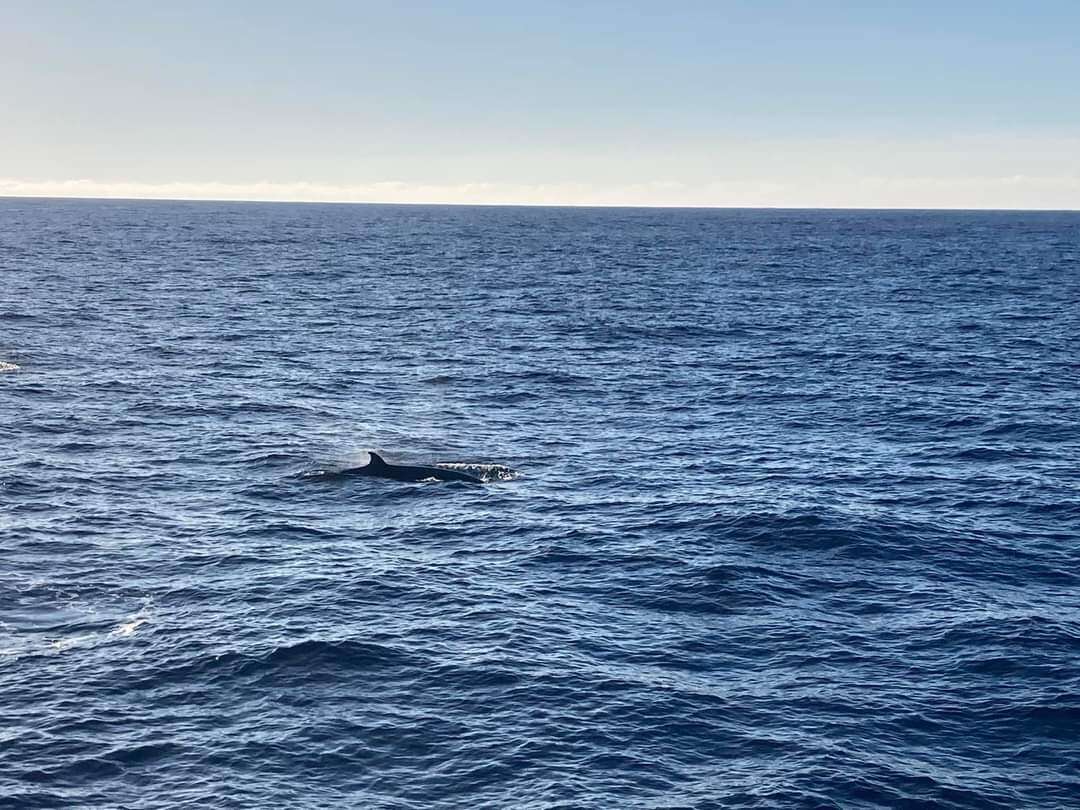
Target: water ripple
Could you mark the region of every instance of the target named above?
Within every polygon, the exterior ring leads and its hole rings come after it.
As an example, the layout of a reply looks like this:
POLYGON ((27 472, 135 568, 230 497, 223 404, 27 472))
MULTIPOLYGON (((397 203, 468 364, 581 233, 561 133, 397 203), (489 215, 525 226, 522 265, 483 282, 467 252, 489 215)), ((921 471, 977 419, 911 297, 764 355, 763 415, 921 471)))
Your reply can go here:
POLYGON ((0 306, 0 549, 0 805, 16 807, 903 807, 1075 807, 1080 683, 1080 434, 1076 336, 1080 334, 1080 219, 1075 214, 544 209, 0 200, 5 300, 0 306), (341 476, 376 447, 407 463, 443 463, 489 478, 486 487, 427 486, 341 476))

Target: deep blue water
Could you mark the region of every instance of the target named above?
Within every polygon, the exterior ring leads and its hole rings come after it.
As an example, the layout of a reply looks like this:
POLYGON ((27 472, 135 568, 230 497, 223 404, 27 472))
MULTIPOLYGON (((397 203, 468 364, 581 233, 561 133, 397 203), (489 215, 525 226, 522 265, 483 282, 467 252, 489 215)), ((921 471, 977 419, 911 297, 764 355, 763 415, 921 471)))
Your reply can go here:
POLYGON ((0 805, 14 807, 1016 808, 1080 806, 1080 214, 475 208, 0 200, 0 452, 0 805), (409 483, 340 476, 375 447, 397 461, 502 463, 520 475, 486 484, 409 483))

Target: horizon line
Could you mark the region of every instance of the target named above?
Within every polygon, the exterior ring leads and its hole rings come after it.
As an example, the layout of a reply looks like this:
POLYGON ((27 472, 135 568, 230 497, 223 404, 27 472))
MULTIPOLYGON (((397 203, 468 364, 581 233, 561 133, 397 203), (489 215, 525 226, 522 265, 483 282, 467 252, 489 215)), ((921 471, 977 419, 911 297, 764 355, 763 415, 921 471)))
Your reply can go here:
POLYGON ((853 176, 842 174, 834 176, 687 181, 661 179, 614 182, 551 180, 544 182, 476 181, 464 182, 397 180, 331 183, 307 180, 207 181, 106 181, 87 178, 62 180, 22 179, 0 176, 0 197, 62 199, 106 199, 322 204, 503 206, 570 208, 864 210, 927 210, 1080 211, 1080 175, 1048 176, 1018 174, 960 177, 895 175, 853 176))
POLYGON ((601 204, 592 203, 484 202, 434 202, 402 201, 277 199, 197 197, 167 197, 155 196, 143 197, 74 195, 0 194, 0 200, 175 203, 208 203, 231 204, 349 206, 473 208, 593 209, 719 211, 855 211, 880 212, 1031 213, 1080 213, 1080 208, 1004 207, 907 206, 750 205, 701 205, 617 203, 601 204))

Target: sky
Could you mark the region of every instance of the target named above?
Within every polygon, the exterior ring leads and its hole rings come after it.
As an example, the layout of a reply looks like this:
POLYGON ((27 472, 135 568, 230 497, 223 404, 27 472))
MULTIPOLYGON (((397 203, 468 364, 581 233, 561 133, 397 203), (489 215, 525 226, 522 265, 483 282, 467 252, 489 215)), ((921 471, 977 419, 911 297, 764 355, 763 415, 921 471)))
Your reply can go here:
POLYGON ((393 2, 321 0, 122 1, 0 0, 0 195, 511 204, 1080 209, 1080 3, 1075 0, 854 2, 835 0, 648 0, 393 2))

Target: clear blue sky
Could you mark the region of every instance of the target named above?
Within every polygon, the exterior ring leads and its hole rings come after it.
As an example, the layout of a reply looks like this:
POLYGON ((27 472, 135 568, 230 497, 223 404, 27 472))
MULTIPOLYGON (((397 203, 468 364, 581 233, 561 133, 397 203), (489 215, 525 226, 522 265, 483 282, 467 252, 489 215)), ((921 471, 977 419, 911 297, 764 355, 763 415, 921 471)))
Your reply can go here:
POLYGON ((895 205, 1080 208, 1080 2, 792 2, 456 2, 151 2, 0 0, 0 193, 110 193, 161 196, 688 204, 895 205))

